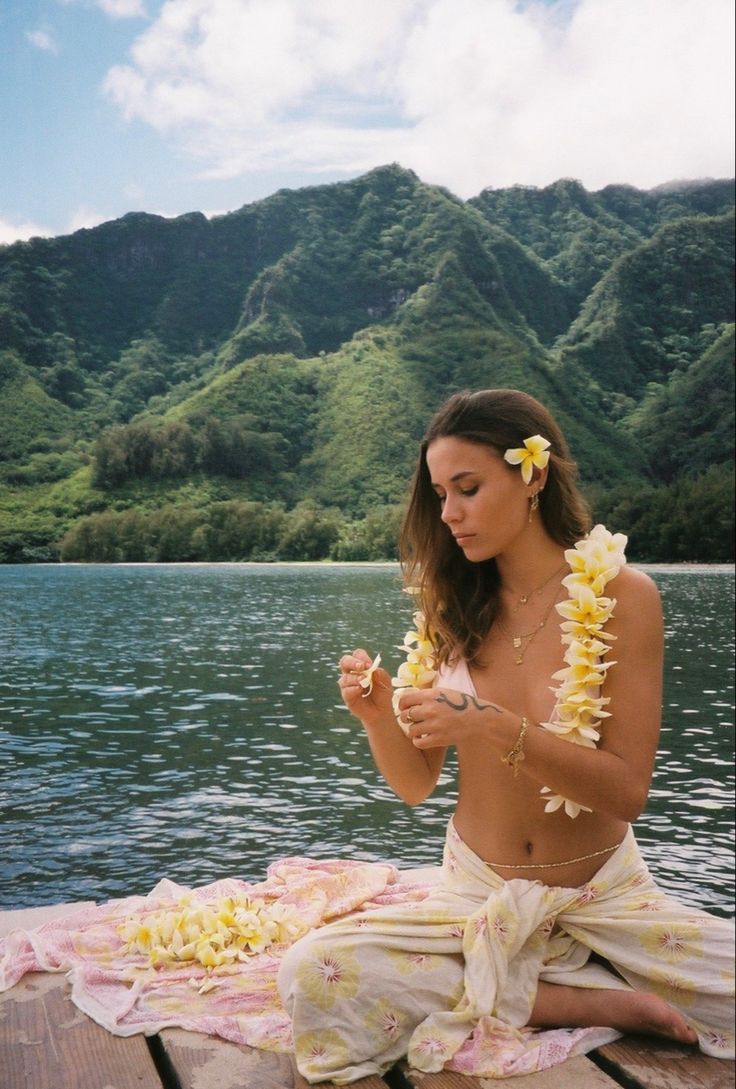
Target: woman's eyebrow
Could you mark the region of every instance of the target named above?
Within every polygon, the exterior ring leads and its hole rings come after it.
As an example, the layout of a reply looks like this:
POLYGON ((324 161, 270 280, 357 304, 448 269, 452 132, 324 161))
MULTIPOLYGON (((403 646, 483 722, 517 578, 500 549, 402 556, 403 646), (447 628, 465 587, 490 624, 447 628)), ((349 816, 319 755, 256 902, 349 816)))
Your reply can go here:
MULTIPOLYGON (((449 482, 453 483, 465 477, 475 475, 475 472, 471 470, 465 470, 459 472, 455 474, 451 477, 449 482)), ((431 486, 435 489, 443 486, 438 484, 431 480, 431 486)))

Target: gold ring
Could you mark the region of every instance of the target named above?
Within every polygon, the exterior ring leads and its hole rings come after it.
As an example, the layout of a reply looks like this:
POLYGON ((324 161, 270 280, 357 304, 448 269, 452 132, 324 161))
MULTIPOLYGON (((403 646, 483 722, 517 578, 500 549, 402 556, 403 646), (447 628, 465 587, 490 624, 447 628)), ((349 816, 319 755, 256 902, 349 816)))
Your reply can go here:
POLYGON ((405 714, 406 721, 407 719, 410 725, 415 723, 411 706, 405 714))

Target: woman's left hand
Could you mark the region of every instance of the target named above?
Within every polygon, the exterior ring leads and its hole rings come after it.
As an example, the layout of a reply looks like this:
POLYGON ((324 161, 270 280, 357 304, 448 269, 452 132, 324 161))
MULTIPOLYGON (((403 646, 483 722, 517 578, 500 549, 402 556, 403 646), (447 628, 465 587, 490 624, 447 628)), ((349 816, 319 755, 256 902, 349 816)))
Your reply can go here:
POLYGON ((400 697, 399 704, 401 719, 407 729, 407 734, 417 748, 449 747, 469 740, 487 732, 494 716, 504 714, 504 710, 496 705, 469 694, 449 689, 431 688, 426 690, 408 689, 400 697))

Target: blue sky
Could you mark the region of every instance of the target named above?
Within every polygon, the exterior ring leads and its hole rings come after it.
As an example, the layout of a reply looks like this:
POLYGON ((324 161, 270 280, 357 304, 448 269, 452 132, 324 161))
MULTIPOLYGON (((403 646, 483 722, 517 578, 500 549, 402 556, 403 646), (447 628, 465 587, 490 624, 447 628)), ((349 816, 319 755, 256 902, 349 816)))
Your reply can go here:
POLYGON ((489 186, 546 185, 560 177, 577 177, 592 190, 614 182, 647 188, 675 179, 734 175, 733 0, 34 0, 0 0, 0 241, 70 232, 138 209, 170 216, 197 209, 211 215, 236 208, 278 189, 346 179, 393 160, 466 198, 489 186))

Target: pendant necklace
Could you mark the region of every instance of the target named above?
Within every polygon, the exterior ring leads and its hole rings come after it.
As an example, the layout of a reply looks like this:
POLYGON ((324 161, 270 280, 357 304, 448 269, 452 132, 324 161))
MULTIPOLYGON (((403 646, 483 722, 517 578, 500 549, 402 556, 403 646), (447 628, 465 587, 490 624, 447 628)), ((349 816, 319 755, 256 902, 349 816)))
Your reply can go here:
MULTIPOLYGON (((544 613, 540 621, 531 632, 517 634, 512 636, 512 644, 515 651, 520 652, 515 655, 514 662, 517 666, 522 665, 526 654, 538 633, 544 628, 559 596, 559 591, 554 596, 544 613)), ((508 629, 505 624, 501 623, 501 627, 509 634, 508 629)), ((548 578, 547 582, 552 581, 548 578)))
POLYGON ((518 599, 513 611, 517 611, 518 607, 522 605, 526 605, 531 597, 540 594, 553 579, 566 569, 567 564, 564 564, 557 569, 539 586, 523 594, 518 599))

